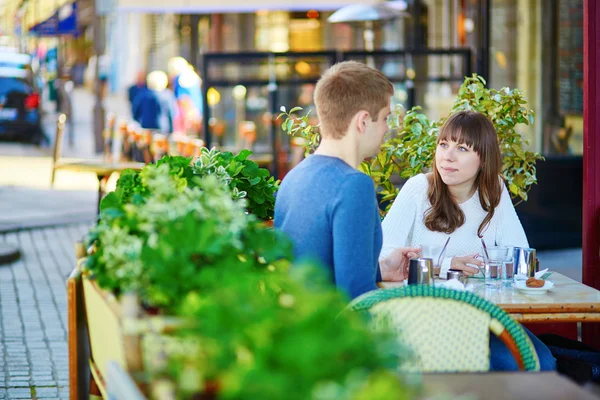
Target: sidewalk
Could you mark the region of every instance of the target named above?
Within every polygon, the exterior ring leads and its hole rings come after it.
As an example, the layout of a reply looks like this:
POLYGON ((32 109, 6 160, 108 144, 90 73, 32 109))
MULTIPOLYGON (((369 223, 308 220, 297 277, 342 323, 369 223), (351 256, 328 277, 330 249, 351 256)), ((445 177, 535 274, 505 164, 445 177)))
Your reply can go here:
POLYGON ((97 191, 74 191, 40 190, 10 186, 11 187, 1 186, 0 191, 0 233, 32 228, 36 227, 57 226, 72 223, 84 222, 93 223, 97 210, 97 191))
POLYGON ((76 265, 73 247, 74 242, 87 232, 91 224, 72 225, 0 234, 0 242, 9 242, 20 246, 22 256, 20 260, 12 264, 0 267, 0 356, 0 399, 69 399, 69 379, 67 337, 67 304, 65 284, 68 275, 76 265))
MULTIPOLYGON (((94 221, 96 214, 98 183, 96 174, 68 171, 57 171, 54 187, 51 186, 52 157, 53 147, 41 148, 25 144, 0 142, 0 181, 0 232, 43 226, 59 225, 66 223, 94 221)), ((93 117, 94 95, 85 88, 76 88, 73 93, 74 125, 75 136, 74 146, 68 146, 68 131, 63 141, 62 156, 76 158, 95 158, 93 128, 93 117)), ((105 102, 107 110, 112 111, 123 117, 129 117, 129 104, 123 95, 109 95, 105 102)), ((56 130, 56 116, 53 103, 45 103, 44 127, 53 144, 56 130)), ((109 189, 115 186, 117 177, 113 176, 108 185, 109 189)))
MULTIPOLYGON (((95 174, 69 171, 57 171, 54 189, 50 186, 51 174, 51 159, 47 157, 0 157, 0 171, 11 171, 0 175, 0 232, 44 226, 57 225, 67 223, 92 221, 96 218, 97 210, 98 182, 95 174)), ((108 189, 113 188, 118 177, 114 175, 108 182, 108 189)))

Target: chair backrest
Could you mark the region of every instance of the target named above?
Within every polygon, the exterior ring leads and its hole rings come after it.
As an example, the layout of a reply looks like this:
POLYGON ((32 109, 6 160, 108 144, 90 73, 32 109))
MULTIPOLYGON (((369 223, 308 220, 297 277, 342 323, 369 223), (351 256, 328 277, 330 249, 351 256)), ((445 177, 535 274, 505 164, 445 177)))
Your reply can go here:
POLYGON ((436 372, 465 372, 488 371, 490 364, 489 336, 490 330, 504 342, 512 353, 521 369, 530 371, 539 369, 539 363, 533 345, 520 325, 500 308, 482 298, 471 293, 438 288, 427 285, 410 285, 406 287, 372 291, 357 298, 348 306, 352 311, 369 314, 373 323, 389 322, 398 335, 398 340, 411 349, 413 353, 412 359, 401 367, 403 371, 436 372))
POLYGON ((62 145, 65 125, 67 117, 63 112, 58 117, 57 121, 57 125, 55 138, 55 142, 53 152, 53 163, 57 162, 61 155, 62 145))
POLYGON ((51 186, 53 186, 55 181, 56 171, 56 166, 59 159, 61 155, 62 145, 64 133, 64 129, 67 117, 64 113, 59 115, 57 121, 57 125, 53 152, 52 161, 51 186))

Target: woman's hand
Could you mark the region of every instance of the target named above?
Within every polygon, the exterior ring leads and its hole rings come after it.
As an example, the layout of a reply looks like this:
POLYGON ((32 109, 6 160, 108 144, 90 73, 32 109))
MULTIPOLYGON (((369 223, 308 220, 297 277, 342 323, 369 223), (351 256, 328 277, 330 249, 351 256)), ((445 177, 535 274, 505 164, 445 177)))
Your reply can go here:
POLYGON ((469 266, 468 264, 471 264, 479 266, 483 266, 483 261, 476 258, 479 254, 476 254, 472 256, 453 257, 451 260, 451 269, 462 270, 466 276, 472 276, 478 273, 480 269, 469 266))
POLYGON ((384 259, 380 260, 380 270, 383 281, 404 281, 408 276, 409 259, 419 257, 421 249, 419 248, 397 248, 384 259))

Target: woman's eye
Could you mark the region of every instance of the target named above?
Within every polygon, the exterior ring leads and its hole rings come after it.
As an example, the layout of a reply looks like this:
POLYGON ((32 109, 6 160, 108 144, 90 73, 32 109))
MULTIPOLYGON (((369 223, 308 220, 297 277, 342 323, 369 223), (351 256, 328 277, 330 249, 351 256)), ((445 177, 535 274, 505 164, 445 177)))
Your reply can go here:
POLYGON ((468 148, 464 147, 465 146, 461 146, 460 145, 459 150, 464 152, 468 151, 468 148))
POLYGON ((447 148, 448 146, 448 144, 444 142, 440 142, 442 143, 439 143, 439 146, 443 148, 447 148))

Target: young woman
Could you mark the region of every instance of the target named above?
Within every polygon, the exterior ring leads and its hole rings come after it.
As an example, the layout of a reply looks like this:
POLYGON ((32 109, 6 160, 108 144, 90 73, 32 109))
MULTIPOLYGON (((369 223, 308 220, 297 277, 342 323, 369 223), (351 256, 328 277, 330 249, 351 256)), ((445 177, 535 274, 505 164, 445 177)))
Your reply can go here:
POLYGON ((461 269, 468 275, 477 273, 478 269, 468 265, 482 265, 481 261, 475 258, 481 249, 481 236, 488 246, 511 246, 528 247, 528 242, 507 190, 501 178, 501 156, 496 132, 491 122, 482 114, 470 111, 461 111, 450 116, 440 130, 432 172, 416 176, 408 180, 402 188, 393 205, 383 222, 383 245, 381 257, 384 257, 398 247, 409 246, 439 246, 445 244, 447 237, 451 237, 440 273, 441 278, 445 278, 448 268, 461 269))
MULTIPOLYGON (((476 256, 480 253, 482 236, 488 246, 511 246, 528 247, 528 242, 505 185, 501 178, 501 155, 496 132, 493 125, 485 115, 471 111, 461 111, 449 116, 439 133, 432 172, 416 176, 408 180, 402 188, 393 205, 383 222, 383 245, 380 258, 384 258, 398 247, 441 246, 451 237, 439 275, 444 279, 449 268, 463 270, 466 275, 476 274, 479 270, 473 266, 483 264, 476 256)), ((499 340, 492 338, 492 368, 497 369, 516 369, 516 365, 499 340)), ((528 331, 536 347, 543 369, 555 369, 555 361, 547 347, 528 331)))

